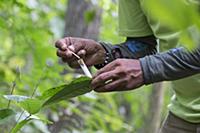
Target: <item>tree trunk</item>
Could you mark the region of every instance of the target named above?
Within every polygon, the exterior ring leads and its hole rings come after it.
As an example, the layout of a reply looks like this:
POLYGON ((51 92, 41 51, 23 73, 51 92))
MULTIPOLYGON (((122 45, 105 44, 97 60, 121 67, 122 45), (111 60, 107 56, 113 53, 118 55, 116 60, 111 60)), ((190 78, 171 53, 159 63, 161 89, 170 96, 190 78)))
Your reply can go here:
MULTIPOLYGON (((101 23, 101 15, 102 11, 101 8, 96 5, 93 5, 90 0, 68 0, 66 14, 65 18, 65 22, 64 37, 68 36, 77 37, 88 38, 90 39, 97 40, 99 35, 99 31, 101 23)), ((75 129, 81 128, 82 124, 81 125, 82 121, 81 118, 74 117, 74 115, 70 115, 63 113, 63 115, 60 115, 58 121, 54 122, 54 124, 53 125, 49 125, 49 130, 53 133, 55 133, 59 132, 64 128, 68 129, 69 128, 77 128, 75 129), (73 120, 76 124, 69 122, 73 120), (77 127, 73 125, 75 125, 79 124, 77 125, 80 125, 77 127)), ((60 108, 58 109, 63 111, 61 112, 67 112, 65 108, 60 108)), ((67 70, 64 70, 63 74, 67 73, 67 70)), ((82 71, 76 71, 76 73, 80 73, 82 71)), ((48 117, 51 117, 51 113, 50 116, 48 117)))
POLYGON ((146 129, 152 133, 158 133, 159 127, 160 127, 161 119, 161 115, 163 102, 164 90, 163 83, 157 83, 153 85, 153 88, 151 96, 150 105, 150 116, 148 121, 149 127, 146 129))
MULTIPOLYGON (((67 9, 66 11, 65 22, 64 37, 70 36, 73 37, 78 37, 91 39, 95 40, 99 40, 98 39, 101 23, 101 18, 102 10, 99 6, 95 5, 92 4, 90 0, 69 0, 67 4, 67 9)), ((75 75, 83 74, 82 70, 78 69, 76 70, 75 71, 75 75)), ((62 72, 65 73, 63 74, 68 73, 67 69, 62 72)))
POLYGON ((161 115, 163 102, 164 90, 163 83, 156 83, 152 85, 152 88, 153 86, 152 91, 149 98, 149 111, 146 117, 146 119, 142 128, 140 132, 141 133, 158 133, 160 127, 161 119, 161 115))
POLYGON ((66 11, 65 24, 64 36, 72 36, 79 37, 88 38, 96 40, 98 39, 99 32, 101 21, 101 15, 102 11, 97 5, 93 5, 90 1, 82 0, 69 0, 68 5, 68 7, 66 11))

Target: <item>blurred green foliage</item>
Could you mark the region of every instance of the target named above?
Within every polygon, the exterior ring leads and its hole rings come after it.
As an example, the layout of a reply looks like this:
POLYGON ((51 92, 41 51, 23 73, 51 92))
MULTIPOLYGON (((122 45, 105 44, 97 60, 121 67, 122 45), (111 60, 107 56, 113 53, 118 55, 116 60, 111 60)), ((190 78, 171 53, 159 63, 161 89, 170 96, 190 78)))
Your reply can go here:
MULTIPOLYGON (((0 89, 0 108, 7 108, 8 101, 2 97, 11 93, 12 82, 14 82, 19 72, 21 76, 16 81, 16 87, 14 91, 14 95, 22 95, 31 96, 36 89, 35 96, 39 96, 48 89, 52 87, 71 82, 75 76, 73 73, 74 71, 64 64, 60 65, 56 56, 56 51, 54 47, 55 40, 62 37, 64 26, 64 19, 66 7, 66 0, 1 0, 0 5, 0 89)), ((81 132, 79 133, 98 132, 135 132, 143 126, 144 122, 144 118, 148 113, 149 98, 151 90, 151 86, 147 86, 135 91, 117 93, 99 94, 93 92, 70 100, 66 100, 40 111, 37 115, 40 119, 45 118, 45 117, 54 122, 55 126, 59 121, 63 121, 67 124, 63 126, 60 132, 81 132)), ((103 10, 102 19, 103 17, 100 35, 100 39, 103 40, 114 43, 118 43, 125 39, 117 36, 117 8, 116 3, 109 0, 104 0, 96 2, 103 10)), ((152 0, 148 0, 151 2, 157 3, 158 5, 150 3, 153 8, 152 14, 168 16, 162 20, 170 24, 177 25, 177 28, 181 29, 186 27, 194 21, 199 28, 199 16, 192 9, 190 13, 185 5, 179 9, 182 10, 192 19, 185 19, 185 16, 179 14, 176 21, 170 18, 179 6, 176 4, 173 5, 169 3, 165 4, 171 6, 173 10, 160 12, 158 7, 160 3, 152 0)), ((39 133, 43 132, 48 133, 54 125, 44 123, 40 123, 33 121, 28 124, 23 128, 22 132, 30 132, 39 133)), ((0 123, 1 132, 8 132, 15 124, 22 110, 11 103, 11 107, 18 114, 16 118, 12 118, 7 121, 7 123, 0 123)), ((92 11, 85 14, 85 19, 88 24, 95 14, 92 11)), ((170 99, 168 94, 165 99, 163 110, 164 115, 166 112, 166 105, 170 99)), ((22 117, 22 118, 26 117, 26 112, 22 117)))
POLYGON ((171 1, 167 0, 158 0, 160 1, 154 0, 148 0, 145 5, 147 9, 149 9, 151 15, 157 19, 159 19, 161 23, 166 25, 172 29, 180 32, 180 41, 182 45, 183 46, 189 49, 192 49, 196 47, 196 45, 199 45, 200 37, 200 2, 197 0, 173 0, 173 4, 171 1))

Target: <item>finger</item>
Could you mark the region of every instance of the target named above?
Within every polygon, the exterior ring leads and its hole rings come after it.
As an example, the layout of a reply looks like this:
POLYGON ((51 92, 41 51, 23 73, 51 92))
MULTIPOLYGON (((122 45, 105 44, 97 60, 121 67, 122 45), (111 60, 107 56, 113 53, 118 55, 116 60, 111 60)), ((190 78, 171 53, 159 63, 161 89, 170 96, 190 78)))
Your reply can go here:
POLYGON ((68 41, 65 40, 67 39, 61 39, 57 41, 56 40, 55 47, 57 48, 64 51, 65 50, 66 50, 68 45, 68 41))
POLYGON ((68 64, 71 68, 80 68, 79 64, 78 64, 76 59, 72 60, 71 59, 61 58, 63 62, 68 64))
POLYGON ((80 50, 84 50, 85 48, 85 44, 83 42, 79 41, 76 40, 75 42, 72 38, 71 40, 71 45, 67 47, 70 49, 70 50, 76 53, 78 53, 80 50))
POLYGON ((61 50, 57 50, 57 56, 64 58, 72 58, 72 52, 68 50, 63 51, 61 50))
POLYGON ((76 61, 77 63, 77 59, 75 57, 69 58, 64 58, 66 57, 62 58, 62 61, 69 64, 76 61))
POLYGON ((125 88, 126 83, 123 79, 119 79, 117 80, 116 80, 107 84, 104 86, 102 86, 93 90, 97 91, 95 92, 106 92, 119 91, 123 91, 124 86, 125 88))
POLYGON ((99 70, 98 69, 97 73, 93 76, 96 77, 101 74, 115 69, 117 65, 115 62, 112 62, 108 64, 99 70))
POLYGON ((92 87, 93 88, 97 88, 101 86, 106 84, 107 81, 116 79, 119 77, 115 74, 117 73, 113 70, 113 71, 106 72, 101 74, 94 78, 93 79, 91 83, 92 87))
POLYGON ((59 50, 57 50, 57 54, 56 52, 57 56, 61 57, 65 57, 66 55, 67 54, 63 51, 59 50))
POLYGON ((74 61, 67 64, 72 68, 80 68, 80 66, 77 61, 74 61))
POLYGON ((82 58, 84 58, 86 54, 86 50, 82 49, 83 50, 80 50, 77 54, 82 58))

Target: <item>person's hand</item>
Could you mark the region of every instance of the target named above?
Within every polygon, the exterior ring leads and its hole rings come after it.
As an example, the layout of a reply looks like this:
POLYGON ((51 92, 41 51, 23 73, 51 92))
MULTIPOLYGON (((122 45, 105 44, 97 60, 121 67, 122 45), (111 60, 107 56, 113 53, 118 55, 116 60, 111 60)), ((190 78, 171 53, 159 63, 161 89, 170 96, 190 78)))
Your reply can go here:
POLYGON ((67 37, 56 41, 55 45, 58 49, 57 50, 57 55, 62 58, 63 62, 64 62, 68 63, 70 67, 76 68, 80 66, 78 65, 77 61, 77 58, 75 58, 71 51, 72 51, 81 57, 85 62, 87 66, 98 65, 96 64, 101 64, 104 62, 105 56, 106 51, 104 49, 100 44, 93 40, 88 39, 69 37, 67 37))
POLYGON ((93 89, 97 92, 105 92, 118 91, 122 91, 134 89, 139 87, 143 85, 143 73, 141 69, 140 61, 139 60, 127 59, 118 59, 110 63, 98 71, 96 75, 93 78, 91 85, 93 89))

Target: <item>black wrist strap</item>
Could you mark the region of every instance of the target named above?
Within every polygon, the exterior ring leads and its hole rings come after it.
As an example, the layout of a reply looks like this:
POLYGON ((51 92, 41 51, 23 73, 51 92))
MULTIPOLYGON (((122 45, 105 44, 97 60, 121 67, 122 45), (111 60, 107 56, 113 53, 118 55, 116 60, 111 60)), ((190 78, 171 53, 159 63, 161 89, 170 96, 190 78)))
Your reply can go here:
POLYGON ((101 46, 102 45, 106 52, 104 63, 96 65, 94 65, 96 69, 100 69, 104 67, 106 65, 114 60, 115 60, 115 59, 112 54, 112 48, 113 48, 112 44, 111 44, 104 42, 99 42, 101 46))
POLYGON ((98 69, 100 69, 105 66, 109 63, 118 58, 136 59, 143 57, 147 55, 154 54, 156 53, 156 47, 155 49, 156 43, 154 46, 147 44, 144 43, 136 40, 128 40, 125 42, 120 44, 114 45, 112 45, 108 43, 103 42, 99 42, 104 48, 106 51, 106 57, 104 63, 96 65, 94 66, 98 69))

